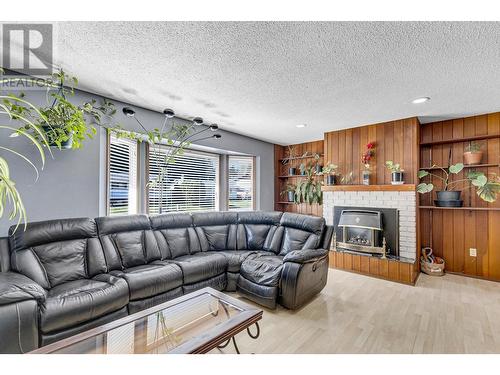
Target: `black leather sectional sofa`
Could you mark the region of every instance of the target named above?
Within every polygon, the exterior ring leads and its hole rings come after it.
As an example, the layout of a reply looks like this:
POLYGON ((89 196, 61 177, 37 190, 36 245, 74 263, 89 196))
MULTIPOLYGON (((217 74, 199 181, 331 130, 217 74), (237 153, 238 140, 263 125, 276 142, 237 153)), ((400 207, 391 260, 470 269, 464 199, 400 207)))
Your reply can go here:
POLYGON ((289 213, 252 211, 248 212, 180 213, 155 216, 135 215, 131 216, 67 219, 30 223, 25 231, 21 228, 0 239, 0 353, 19 353, 28 351, 207 286, 220 290, 237 291, 245 297, 269 308, 275 308, 277 302, 289 309, 296 309, 320 292, 327 282, 328 250, 332 235, 332 228, 326 226, 322 218, 289 213))

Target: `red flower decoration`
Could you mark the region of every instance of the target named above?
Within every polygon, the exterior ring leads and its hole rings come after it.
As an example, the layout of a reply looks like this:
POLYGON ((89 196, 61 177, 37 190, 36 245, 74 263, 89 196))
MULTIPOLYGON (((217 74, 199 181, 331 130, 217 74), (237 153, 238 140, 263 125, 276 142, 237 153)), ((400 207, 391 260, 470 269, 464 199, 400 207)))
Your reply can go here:
POLYGON ((367 149, 371 149, 374 148, 374 144, 370 142, 371 143, 369 143, 366 145, 367 149))

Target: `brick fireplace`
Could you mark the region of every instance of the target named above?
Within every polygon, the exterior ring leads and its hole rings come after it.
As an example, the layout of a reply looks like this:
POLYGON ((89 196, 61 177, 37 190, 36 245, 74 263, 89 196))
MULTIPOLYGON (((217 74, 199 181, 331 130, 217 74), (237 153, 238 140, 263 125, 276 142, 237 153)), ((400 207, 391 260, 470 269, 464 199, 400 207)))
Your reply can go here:
POLYGON ((413 262, 416 258, 417 250, 416 225, 416 198, 415 191, 407 187, 396 190, 388 189, 367 190, 371 187, 361 187, 357 191, 353 186, 342 190, 342 186, 338 186, 336 190, 323 192, 323 215, 328 225, 333 225, 334 221, 334 208, 337 206, 361 208, 359 207, 372 208, 392 208, 397 210, 399 214, 399 258, 403 261, 413 262))

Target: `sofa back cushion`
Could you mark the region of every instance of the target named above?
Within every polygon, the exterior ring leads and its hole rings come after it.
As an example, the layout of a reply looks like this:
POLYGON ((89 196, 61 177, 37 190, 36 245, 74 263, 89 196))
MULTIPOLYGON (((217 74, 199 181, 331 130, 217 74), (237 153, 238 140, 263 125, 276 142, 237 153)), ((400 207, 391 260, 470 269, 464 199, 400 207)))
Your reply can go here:
POLYGON ((173 259, 184 255, 193 254, 201 251, 198 237, 192 224, 193 220, 191 215, 187 213, 170 213, 168 214, 163 214, 150 217, 151 226, 161 252, 163 259, 173 259))
POLYGON ((282 214, 281 212, 272 212, 251 211, 247 212, 239 212, 238 215, 237 242, 237 249, 259 250, 270 251, 275 253, 279 252, 281 241, 280 231, 277 232, 282 214))
POLYGON ((192 215, 194 227, 199 239, 200 245, 202 251, 221 250, 236 250, 236 241, 237 223, 238 217, 236 212, 205 212, 203 213, 193 213, 192 215))
POLYGON ((9 229, 9 239, 11 251, 11 261, 13 269, 29 277, 45 288, 49 289, 65 282, 88 278, 106 272, 106 264, 103 251, 100 245, 94 220, 87 218, 77 218, 75 219, 64 219, 29 223, 25 231, 21 227, 14 231, 14 226, 9 229))
POLYGON ((9 242, 8 237, 4 237, 0 238, 0 272, 8 272, 10 269, 10 255, 9 242))
POLYGON ((311 249, 316 249, 320 245, 322 233, 325 226, 325 222, 324 218, 291 213, 284 213, 281 218, 280 224, 283 231, 283 237, 279 254, 284 255, 294 250, 311 249))
POLYGON ((98 232, 103 248, 109 270, 118 270, 146 264, 155 260, 160 260, 162 257, 154 235, 151 229, 149 218, 145 215, 129 215, 127 216, 105 217, 96 218, 98 232))

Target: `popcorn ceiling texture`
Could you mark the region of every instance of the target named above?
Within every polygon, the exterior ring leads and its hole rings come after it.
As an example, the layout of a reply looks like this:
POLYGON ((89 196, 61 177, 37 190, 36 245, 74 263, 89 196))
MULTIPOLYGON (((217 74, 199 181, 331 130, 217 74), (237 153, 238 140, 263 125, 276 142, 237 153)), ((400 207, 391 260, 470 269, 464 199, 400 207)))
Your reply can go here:
POLYGON ((221 22, 64 22, 55 24, 55 63, 78 77, 83 89, 157 111, 170 107, 183 116, 201 116, 209 122, 219 123, 224 129, 283 145, 323 139, 323 132, 398 119, 419 116, 421 122, 498 111, 500 90, 500 23, 471 22, 221 22), (411 99, 430 95, 431 101, 419 106, 411 104, 411 99), (295 124, 308 124, 306 129, 296 129, 295 124))
POLYGON ((415 260, 416 256, 416 199, 415 192, 397 191, 372 191, 366 192, 342 191, 336 192, 323 192, 323 215, 328 225, 333 225, 333 213, 335 205, 341 206, 394 208, 398 209, 399 213, 400 256, 409 259, 415 260))

